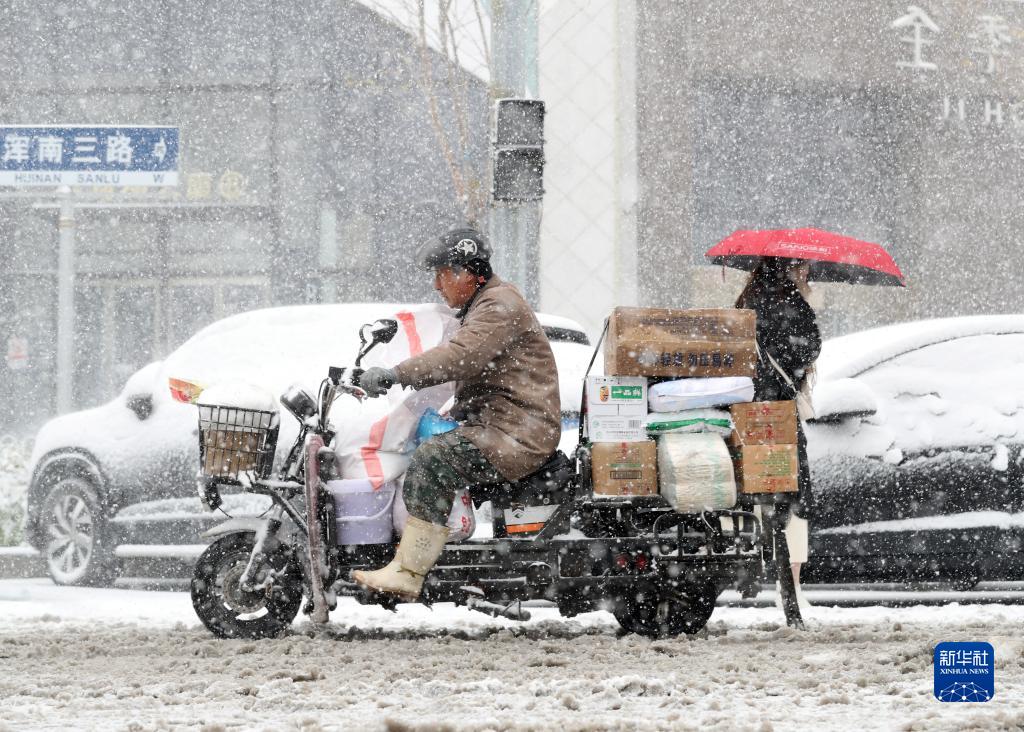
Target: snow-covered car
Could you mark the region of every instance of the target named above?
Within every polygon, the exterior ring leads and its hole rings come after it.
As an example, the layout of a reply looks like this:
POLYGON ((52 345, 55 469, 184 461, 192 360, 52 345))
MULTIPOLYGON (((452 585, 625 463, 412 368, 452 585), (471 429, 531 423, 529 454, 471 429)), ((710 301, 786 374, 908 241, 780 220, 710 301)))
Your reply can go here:
MULTIPOLYGON (((218 519, 200 508, 195 481, 199 465, 196 407, 171 399, 168 378, 192 379, 208 385, 223 377, 245 381, 278 394, 296 383, 314 395, 329 366, 352 364, 359 345, 358 333, 361 325, 417 306, 373 303, 279 307, 244 313, 220 320, 197 333, 165 359, 148 365, 130 377, 118 397, 102 406, 57 417, 44 425, 36 437, 30 468, 27 533, 30 542, 42 552, 52 579, 59 584, 103 584, 115 578, 122 560, 184 558, 202 548, 201 532, 218 519)), ((539 318, 551 342, 558 367, 563 417, 563 449, 575 446, 584 373, 591 356, 588 338, 580 324, 565 318, 540 313, 539 318)), ((237 513, 259 512, 266 506, 247 504, 254 496, 226 496, 225 509, 237 513)), ((294 420, 282 420, 278 447, 279 459, 294 438, 294 420)))
POLYGON ((807 426, 808 446, 816 505, 805 581, 951 581, 968 588, 981 579, 1018 579, 1024 562, 1024 453, 1024 316, 1020 315, 962 317, 904 323, 846 335, 825 342, 818 364, 818 381, 814 395, 816 418, 807 426))

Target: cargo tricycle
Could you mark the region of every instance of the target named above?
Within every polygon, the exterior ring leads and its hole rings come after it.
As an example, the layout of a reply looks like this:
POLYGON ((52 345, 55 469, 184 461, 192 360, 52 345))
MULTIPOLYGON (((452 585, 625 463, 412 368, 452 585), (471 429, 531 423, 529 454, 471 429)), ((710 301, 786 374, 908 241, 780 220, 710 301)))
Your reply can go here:
MULTIPOLYGON (((448 544, 426 580, 419 603, 450 602, 497 617, 528 621, 532 604, 553 604, 564 617, 599 609, 609 609, 625 631, 655 638, 697 633, 708 622, 720 593, 731 586, 748 595, 756 593, 773 546, 766 537, 780 530, 776 517, 788 514, 785 496, 772 496, 758 517, 753 510, 755 497, 745 495, 729 510, 676 513, 661 496, 599 497, 592 492, 589 444, 582 440, 571 458, 557 450, 541 468, 523 480, 471 489, 472 501, 490 521, 468 539, 448 544)), ((222 490, 241 491, 268 496, 272 505, 262 516, 230 518, 206 533, 213 540, 197 561, 191 583, 191 600, 200 620, 218 637, 263 638, 285 633, 301 609, 313 622, 325 623, 341 596, 394 609, 397 601, 390 596, 369 594, 350 580, 351 570, 379 568, 392 559, 397 541, 390 535, 378 543, 347 543, 335 495, 329 488, 337 473, 330 411, 340 402, 367 398, 359 383, 362 359, 376 345, 389 342, 397 330, 395 320, 381 320, 360 328, 361 347, 353 367, 330 367, 315 399, 294 386, 280 397, 281 406, 299 422, 299 433, 278 470, 273 470, 279 423, 278 411, 199 401, 200 496, 210 511, 220 506, 222 490)), ((787 619, 800 622, 794 599, 787 596, 787 619)))

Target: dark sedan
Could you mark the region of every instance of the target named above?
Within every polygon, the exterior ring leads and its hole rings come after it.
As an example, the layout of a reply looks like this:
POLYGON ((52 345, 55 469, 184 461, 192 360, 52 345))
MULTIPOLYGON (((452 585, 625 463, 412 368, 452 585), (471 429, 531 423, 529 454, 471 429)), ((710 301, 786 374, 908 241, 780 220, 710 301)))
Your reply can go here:
POLYGON ((899 324, 832 339, 823 346, 815 395, 817 417, 807 426, 816 508, 811 530, 811 556, 803 577, 806 582, 892 581, 951 581, 966 589, 981 580, 1019 580, 1024 563, 1024 454, 1024 315, 955 318, 899 324))

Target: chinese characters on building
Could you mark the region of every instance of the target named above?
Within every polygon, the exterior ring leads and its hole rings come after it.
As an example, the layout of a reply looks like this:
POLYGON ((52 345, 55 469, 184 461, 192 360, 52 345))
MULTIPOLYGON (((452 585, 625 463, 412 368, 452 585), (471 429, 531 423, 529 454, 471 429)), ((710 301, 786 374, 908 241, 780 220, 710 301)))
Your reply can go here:
POLYGON ((251 204, 254 192, 246 175, 236 170, 229 169, 219 173, 200 171, 183 171, 179 178, 179 185, 156 189, 146 186, 125 186, 118 188, 111 186, 93 186, 90 190, 93 198, 101 200, 117 200, 136 199, 155 200, 163 202, 184 202, 196 204, 251 204))
MULTIPOLYGON (((933 72, 939 70, 939 65, 929 54, 930 47, 938 41, 944 32, 924 8, 916 5, 909 5, 905 14, 892 21, 891 28, 900 32, 899 40, 909 55, 897 61, 895 66, 919 72, 933 72)), ((1012 38, 1010 24, 1000 15, 985 13, 974 17, 974 30, 966 36, 973 42, 970 51, 978 72, 993 77, 1000 71, 1000 60, 1008 56, 1012 38)))
MULTIPOLYGON (((956 64, 973 71, 978 82, 1005 78, 1014 43, 1013 38, 1024 33, 1024 28, 1016 28, 1003 16, 985 9, 980 2, 979 7, 969 19, 970 28, 961 30, 963 37, 958 39, 938 22, 927 6, 908 5, 905 13, 890 22, 890 28, 898 33, 897 37, 904 55, 895 61, 896 67, 918 75, 942 77, 944 68, 938 59, 937 51, 942 45, 960 41, 964 58, 943 62, 951 68, 956 64)), ((956 123, 962 126, 972 123, 991 130, 1009 127, 1024 132, 1024 101, 999 99, 989 91, 982 95, 972 95, 958 89, 956 93, 944 95, 939 101, 937 119, 945 123, 956 123)))

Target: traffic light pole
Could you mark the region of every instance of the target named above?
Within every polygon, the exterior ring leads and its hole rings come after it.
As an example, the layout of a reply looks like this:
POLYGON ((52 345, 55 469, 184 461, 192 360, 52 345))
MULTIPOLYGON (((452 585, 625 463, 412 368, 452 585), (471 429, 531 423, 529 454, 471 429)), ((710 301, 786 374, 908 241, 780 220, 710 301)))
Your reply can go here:
MULTIPOLYGON (((493 111, 498 99, 531 96, 536 93, 537 61, 537 0, 491 0, 491 70, 490 93, 493 111)), ((496 272, 518 286, 528 301, 536 308, 539 298, 539 239, 541 200, 492 200, 490 212, 490 235, 496 259, 496 272)), ((493 131, 497 120, 492 120, 493 131)))
POLYGON ((65 185, 57 190, 59 205, 58 223, 59 241, 57 276, 58 302, 58 316, 56 362, 56 405, 58 415, 71 411, 73 404, 75 304, 75 204, 73 193, 65 185))

